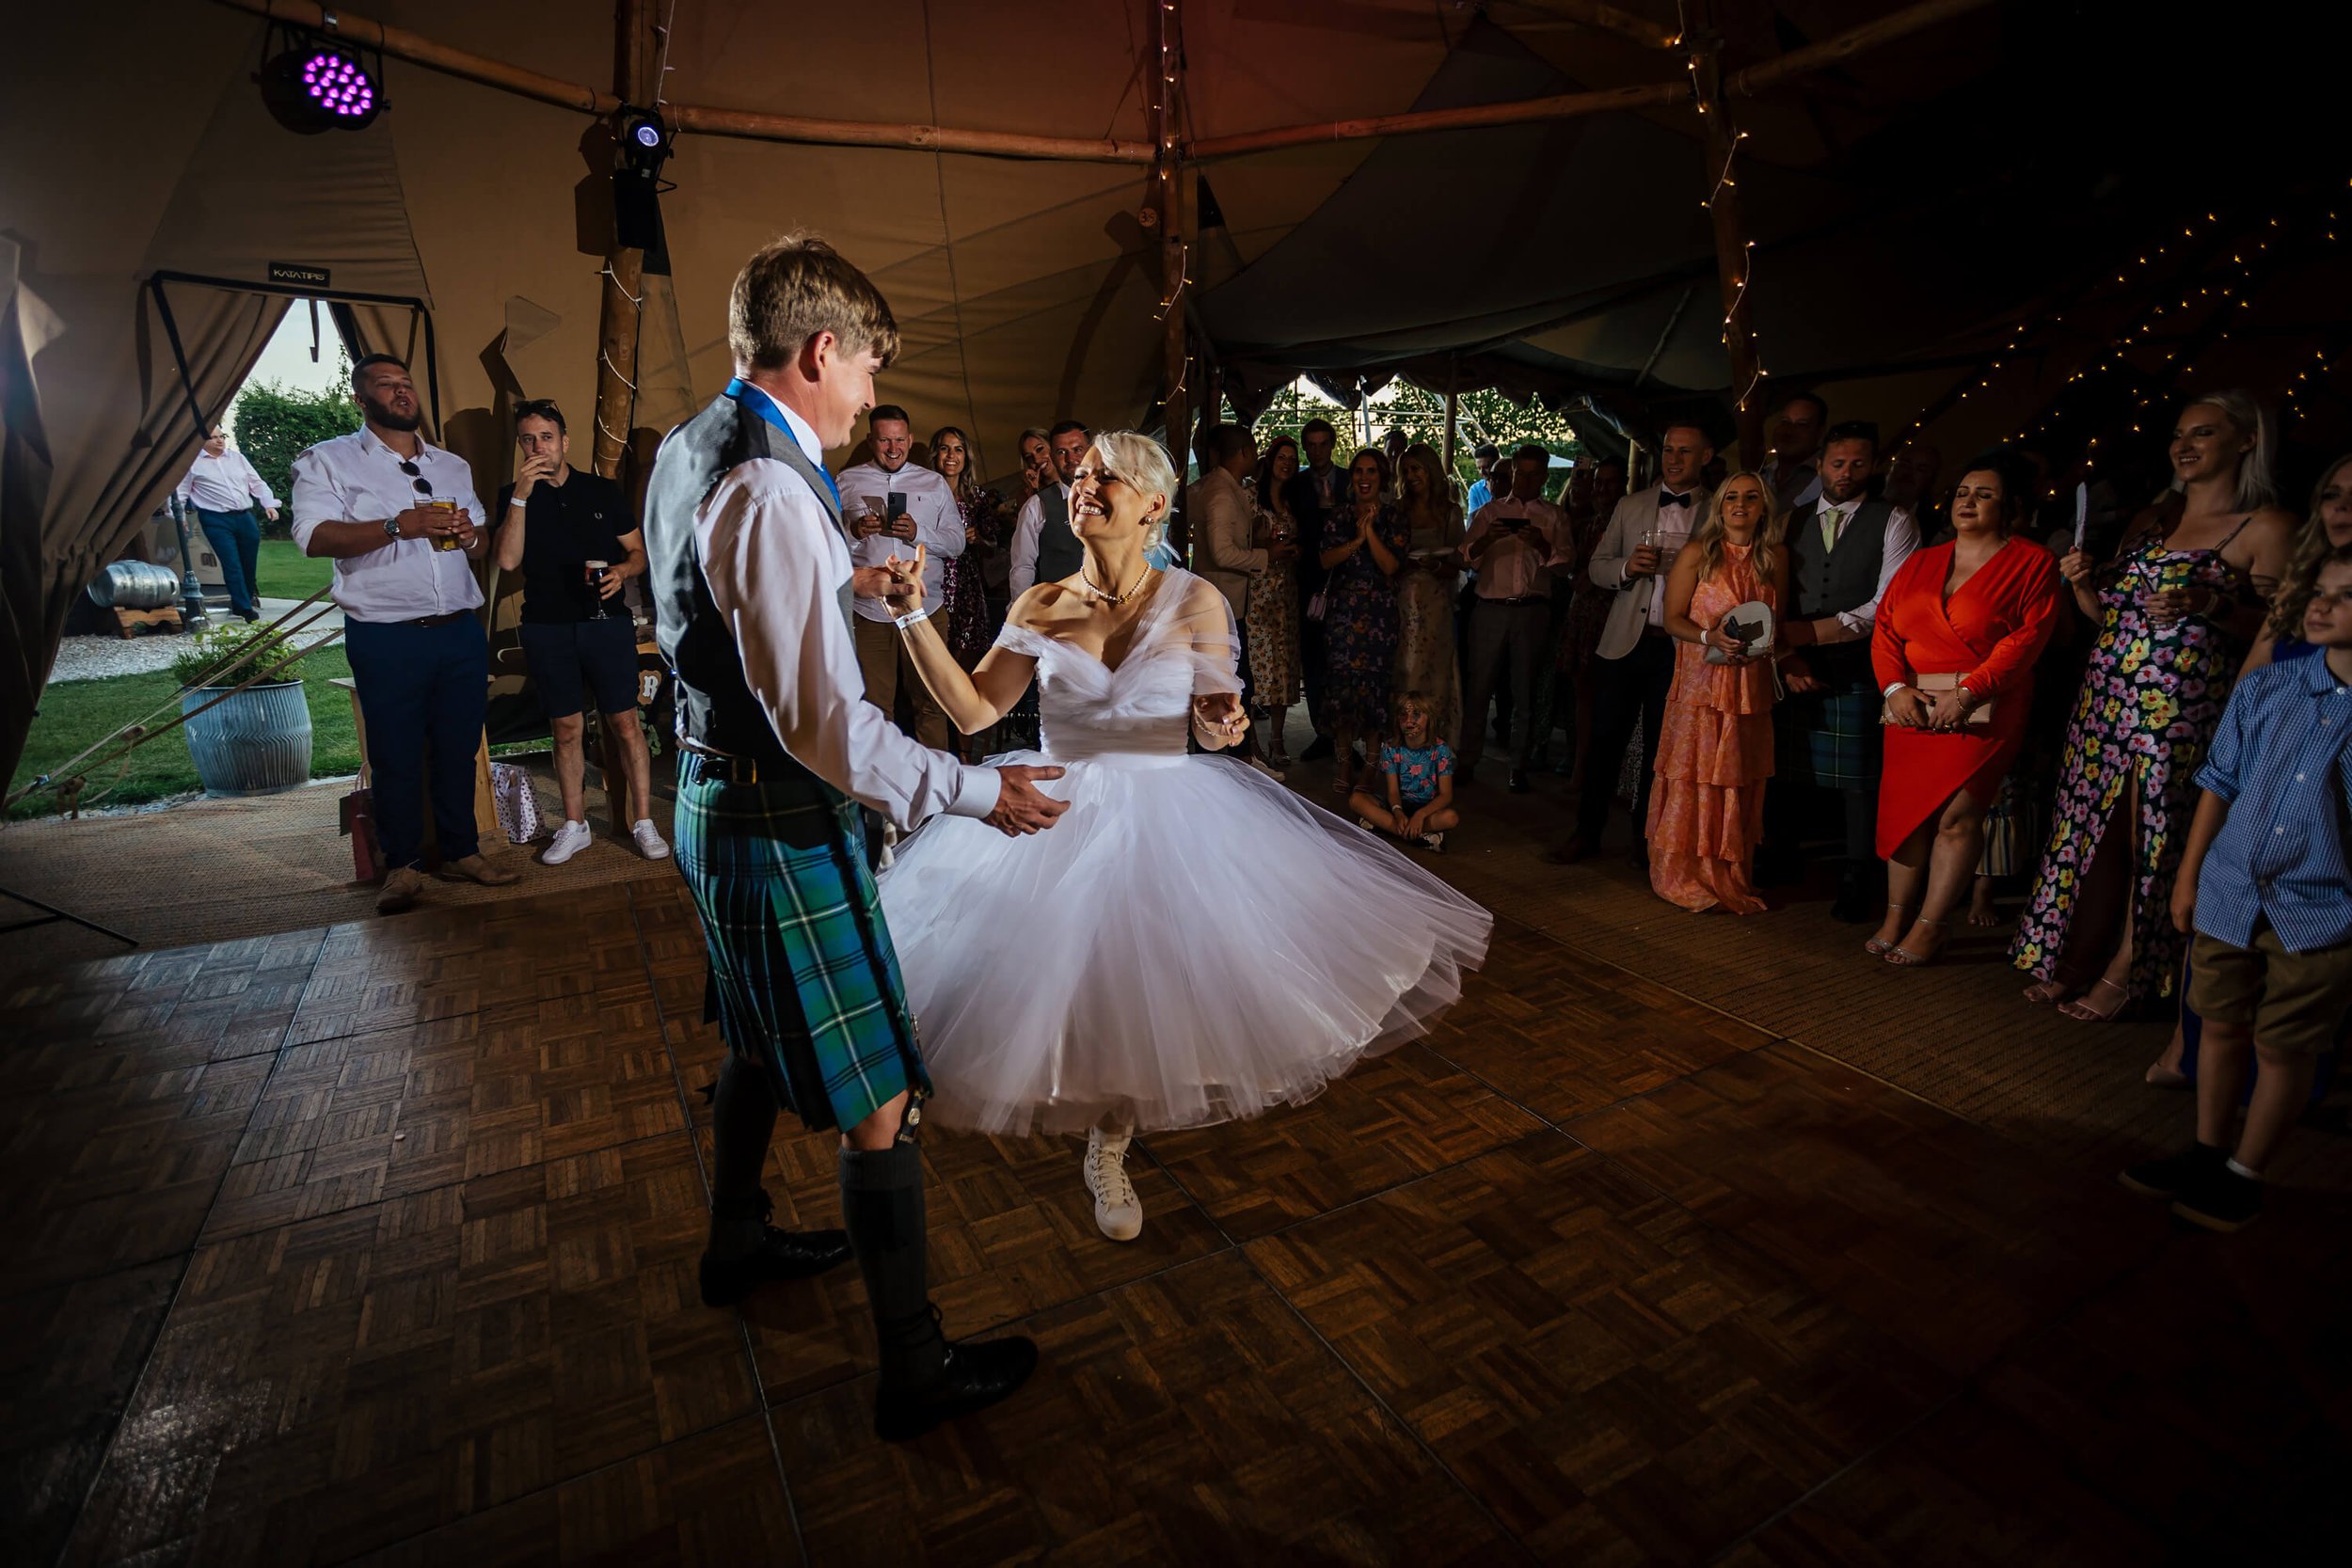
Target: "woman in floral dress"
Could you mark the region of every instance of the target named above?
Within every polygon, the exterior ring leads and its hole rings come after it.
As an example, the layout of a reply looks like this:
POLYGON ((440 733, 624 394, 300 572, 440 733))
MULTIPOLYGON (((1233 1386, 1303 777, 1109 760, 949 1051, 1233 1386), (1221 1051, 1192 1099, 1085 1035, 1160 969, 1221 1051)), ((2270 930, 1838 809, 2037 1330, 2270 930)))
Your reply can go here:
MULTIPOLYGON (((1298 609, 1295 565, 1288 561, 1270 565, 1251 585, 1246 611, 1248 657, 1269 766, 1285 770, 1291 763, 1283 735, 1288 708, 1299 700, 1298 609)), ((1275 438, 1255 471, 1254 491, 1260 516, 1259 546, 1299 543, 1299 524, 1291 508, 1288 491, 1299 467, 1298 447, 1291 437, 1275 438)))
MULTIPOLYGON (((965 530, 966 550, 946 562, 943 572, 941 613, 946 621, 946 641, 961 665, 969 671, 993 644, 995 630, 985 592, 982 565, 984 553, 996 547, 1000 503, 996 493, 978 484, 974 474, 968 437, 958 427, 948 426, 934 432, 930 442, 930 465, 947 482, 956 498, 965 530)), ((977 738, 959 737, 958 744, 967 753, 966 760, 977 760, 979 753, 977 738)))
POLYGON ((1664 628, 1677 641, 1675 673, 1661 730, 1646 834, 1653 888, 1661 897, 1695 912, 1719 908, 1734 914, 1763 913, 1768 907, 1753 887, 1752 867, 1774 752, 1772 713, 1776 683, 1769 650, 1753 657, 1722 623, 1730 611, 1756 600, 1777 612, 1787 599, 1788 560, 1771 488, 1753 471, 1728 476, 1712 497, 1708 515, 1677 557, 1665 588, 1664 628), (1731 656, 1723 663, 1707 662, 1710 648, 1731 656))
POLYGON ((1410 531, 1401 513, 1382 499, 1390 484, 1390 464, 1378 448, 1365 448, 1350 462, 1347 498, 1324 517, 1320 560, 1326 573, 1324 626, 1327 667, 1325 710, 1335 743, 1333 789, 1345 796, 1355 788, 1358 758, 1352 747, 1359 736, 1369 743, 1375 762, 1378 739, 1386 729, 1398 636, 1397 598, 1393 579, 1408 548, 1410 531))
POLYGON ((2104 566, 2074 549, 2059 563, 2079 609, 2100 625, 2063 747, 2050 834, 2012 948, 2013 961, 2037 978, 2026 996, 2076 1018, 2103 1022, 2140 1000, 2173 995, 2185 940, 2169 918, 2172 884, 2199 790, 2194 779, 2250 639, 2291 551, 2295 521, 2272 503, 2270 417, 2246 393, 2233 391, 2200 398, 2183 409, 2170 446, 2178 491, 2139 516, 2104 566))
POLYGON ((1395 579, 1399 627, 1394 689, 1423 693, 1430 706, 1431 734, 1450 745, 1457 743, 1461 699, 1456 657, 1455 605, 1461 580, 1460 549, 1465 534, 1463 515, 1443 474, 1441 458, 1424 442, 1407 447, 1399 463, 1401 509, 1409 531, 1406 560, 1395 579))

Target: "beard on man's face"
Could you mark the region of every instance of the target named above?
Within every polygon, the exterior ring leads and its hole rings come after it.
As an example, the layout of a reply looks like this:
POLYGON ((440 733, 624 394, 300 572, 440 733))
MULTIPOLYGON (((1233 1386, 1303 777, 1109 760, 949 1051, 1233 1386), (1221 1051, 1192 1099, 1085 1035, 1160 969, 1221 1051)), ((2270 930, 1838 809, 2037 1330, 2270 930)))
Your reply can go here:
POLYGON ((413 433, 421 426, 421 411, 400 414, 389 406, 387 402, 373 395, 362 395, 358 401, 369 421, 385 428, 404 433, 413 433))

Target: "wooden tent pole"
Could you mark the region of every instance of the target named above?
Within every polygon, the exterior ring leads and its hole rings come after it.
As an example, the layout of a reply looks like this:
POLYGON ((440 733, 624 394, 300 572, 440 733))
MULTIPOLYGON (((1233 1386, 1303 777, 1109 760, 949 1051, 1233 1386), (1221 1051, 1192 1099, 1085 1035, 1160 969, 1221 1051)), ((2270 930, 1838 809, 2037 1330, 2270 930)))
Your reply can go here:
MULTIPOLYGON (((637 351, 643 293, 643 250, 619 243, 617 219, 605 260, 601 299, 593 467, 603 478, 616 478, 626 456, 634 414, 637 351)), ((616 0, 614 77, 621 103, 643 106, 653 68, 654 54, 650 10, 645 0, 616 0)), ((616 112, 612 139, 618 148, 623 133, 616 112)))
POLYGON ((1554 14, 1586 26, 1611 32, 1646 48, 1676 49, 1682 40, 1674 30, 1599 0, 1517 0, 1522 7, 1554 14))
POLYGON ((1444 395, 1444 426, 1442 436, 1441 464, 1449 484, 1456 481, 1458 398, 1458 365, 1450 354, 1446 391, 1444 395))
POLYGON ((1750 467, 1764 462, 1762 371, 1754 339, 1749 291, 1755 251, 1745 230, 1733 167, 1740 134, 1731 123, 1724 99, 1717 23, 1720 0, 1696 0, 1692 13, 1694 34, 1691 62, 1706 150, 1706 178, 1724 321, 1723 338, 1728 355, 1741 463, 1750 467))
POLYGON ((1727 76, 1724 85, 1726 95, 1738 97, 1756 96, 1789 79, 1833 65, 1876 47, 1990 5, 1994 0, 1925 0, 1828 39, 1743 69, 1727 76))
POLYGON ((1190 362, 1185 293, 1189 262, 1184 182, 1183 81, 1184 64, 1181 14, 1176 0, 1156 0, 1152 72, 1155 110, 1153 117, 1153 197, 1160 243, 1163 342, 1163 399, 1168 443, 1181 486, 1193 442, 1187 384, 1190 362))

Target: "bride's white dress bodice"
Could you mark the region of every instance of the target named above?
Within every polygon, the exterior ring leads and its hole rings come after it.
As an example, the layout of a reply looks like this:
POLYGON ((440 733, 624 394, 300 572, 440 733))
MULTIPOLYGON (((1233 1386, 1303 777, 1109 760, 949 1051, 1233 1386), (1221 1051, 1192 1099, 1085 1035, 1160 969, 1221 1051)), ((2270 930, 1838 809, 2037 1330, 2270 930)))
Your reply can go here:
POLYGON ((1116 667, 1083 648, 1020 626, 1007 626, 998 643, 1038 659, 1041 751, 1057 761, 1181 758, 1186 754, 1192 699, 1198 693, 1240 690, 1232 618, 1219 593, 1190 572, 1171 567, 1154 592, 1116 667))

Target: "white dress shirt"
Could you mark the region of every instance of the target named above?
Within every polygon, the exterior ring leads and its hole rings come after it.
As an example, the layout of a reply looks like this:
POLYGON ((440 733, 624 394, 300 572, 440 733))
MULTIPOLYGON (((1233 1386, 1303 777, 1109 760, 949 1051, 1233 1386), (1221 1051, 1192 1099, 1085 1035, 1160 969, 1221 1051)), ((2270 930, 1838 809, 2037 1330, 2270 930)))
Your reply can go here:
MULTIPOLYGON (((1873 595, 1867 603, 1836 614, 1835 619, 1857 637, 1867 639, 1872 634, 1877 608, 1899 566, 1920 546, 1917 528, 1910 514, 1898 506, 1888 518, 1884 529, 1881 569, 1873 595)), ((1810 515, 1801 513, 1799 525, 1820 531, 1824 543, 1834 548, 1867 497, 1859 497, 1838 504, 1823 499, 1810 515)))
POLYGON ((266 508, 277 508, 278 499, 241 451, 227 448, 217 459, 199 449, 199 454, 174 493, 181 501, 206 512, 232 514, 248 510, 256 501, 266 508))
MULTIPOLYGON (((1692 542, 1692 531, 1698 527, 1698 501, 1708 492, 1695 484, 1683 494, 1690 497, 1682 505, 1668 505, 1665 501, 1665 486, 1659 486, 1659 579, 1661 583, 1675 567, 1675 557, 1682 554, 1682 546, 1692 542)), ((1649 594, 1649 622, 1662 632, 1665 628, 1665 592, 1649 594)))
MULTIPOLYGON (((431 494, 421 492, 400 466, 404 457, 364 426, 358 431, 322 442, 298 454, 292 467, 293 536, 304 548, 321 522, 339 521, 376 525, 435 499, 454 499, 481 530, 485 525, 485 511, 475 492, 469 465, 458 455, 422 441, 415 463, 431 494)), ((334 561, 333 598, 349 617, 364 622, 402 622, 476 608, 484 597, 466 552, 436 549, 427 538, 387 539, 371 551, 334 561)))
POLYGON ((1529 526, 1515 531, 1504 531, 1483 556, 1475 558, 1476 592, 1478 598, 1504 600, 1545 596, 1550 591, 1551 572, 1571 570, 1575 563, 1573 543, 1568 539, 1564 515, 1558 508, 1541 499, 1521 500, 1508 496, 1483 505, 1473 518, 1464 541, 1465 553, 1506 518, 1524 518, 1529 526))
MULTIPOLYGON (((876 566, 893 559, 914 560, 918 544, 926 552, 924 578, 925 604, 934 609, 941 605, 946 561, 961 556, 966 546, 963 520, 952 488, 936 471, 909 463, 891 472, 871 462, 850 468, 836 477, 846 526, 862 513, 862 499, 870 497, 883 514, 890 492, 899 493, 916 531, 912 542, 882 533, 850 540, 850 558, 855 566, 876 566)), ((862 619, 888 621, 896 618, 884 598, 859 597, 852 602, 855 614, 862 619)))
MULTIPOLYGON (((1020 508, 1009 554, 1009 585, 1011 597, 1016 599, 1035 583, 1038 550, 1043 524, 1041 493, 1032 495, 1020 508)), ((1072 487, 1057 483, 1067 509, 1072 487)))
MULTIPOLYGON (((853 569, 843 531, 805 480, 780 461, 757 458, 731 469, 696 511, 698 557, 714 604, 731 626, 748 683, 787 752, 824 781, 909 830, 940 812, 980 817, 996 808, 1001 781, 993 769, 966 767, 949 755, 919 746, 866 698, 852 635, 838 614, 838 593, 853 569)), ((771 398, 812 465, 822 467, 822 448, 803 420, 771 398)))

